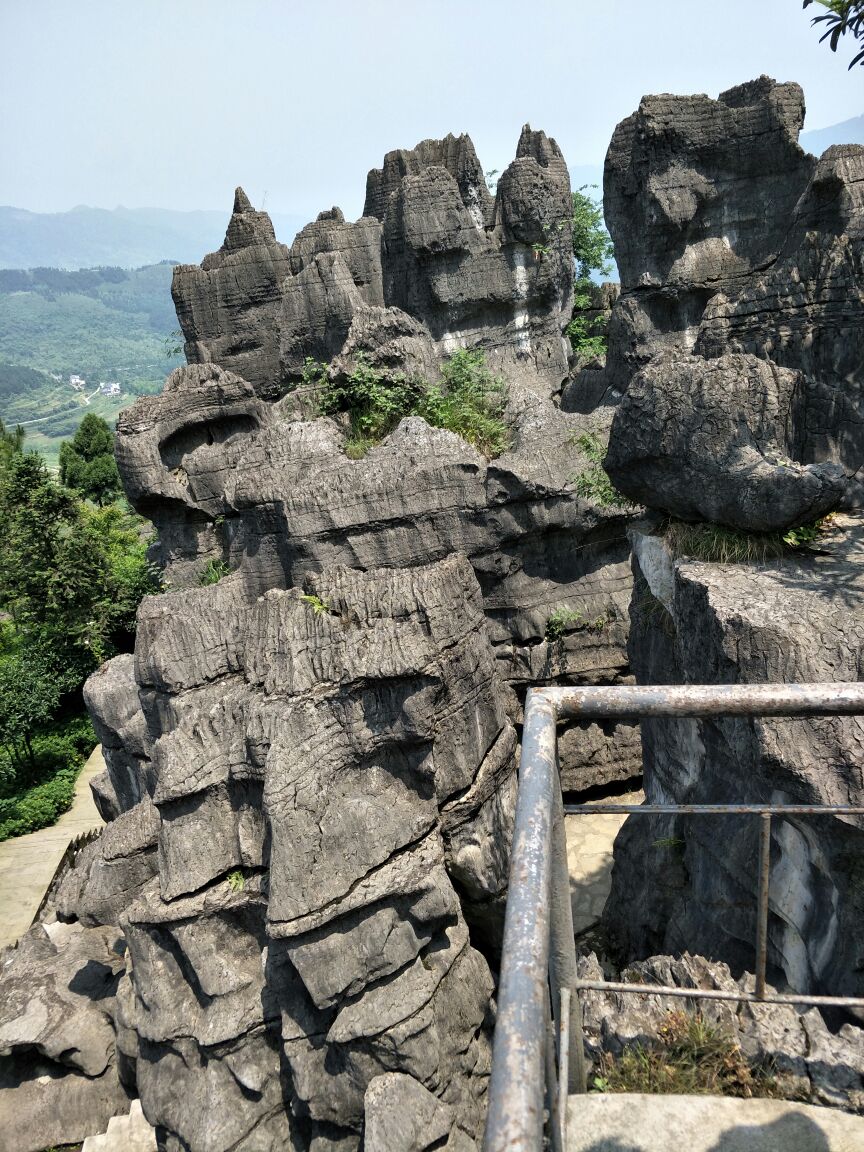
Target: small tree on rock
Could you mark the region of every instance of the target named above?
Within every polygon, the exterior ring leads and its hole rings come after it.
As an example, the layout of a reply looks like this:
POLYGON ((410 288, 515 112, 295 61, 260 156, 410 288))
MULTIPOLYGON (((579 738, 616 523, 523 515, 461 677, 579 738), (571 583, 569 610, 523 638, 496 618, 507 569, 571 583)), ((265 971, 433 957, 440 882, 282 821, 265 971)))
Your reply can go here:
POLYGON ((65 441, 61 444, 59 458, 61 482, 102 507, 121 495, 122 488, 113 452, 114 436, 107 422, 96 414, 88 413, 82 421, 71 442, 65 441))

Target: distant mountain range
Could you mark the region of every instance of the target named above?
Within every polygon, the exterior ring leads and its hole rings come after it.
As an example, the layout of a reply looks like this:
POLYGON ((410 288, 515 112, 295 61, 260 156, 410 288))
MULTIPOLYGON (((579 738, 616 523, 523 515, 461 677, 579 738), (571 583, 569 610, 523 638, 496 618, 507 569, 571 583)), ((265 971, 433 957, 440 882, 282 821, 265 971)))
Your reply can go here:
POLYGON ((864 114, 838 124, 822 129, 802 132, 799 141, 802 147, 812 154, 819 156, 830 146, 836 144, 859 144, 864 145, 864 114))
MULTIPOLYGON (((207 211, 182 212, 165 209, 104 209, 81 206, 63 213, 35 213, 12 207, 0 207, 0 268, 14 269, 44 267, 75 269, 110 266, 132 268, 168 261, 198 264, 204 255, 220 248, 231 212, 207 211)), ((299 216, 275 213, 272 217, 278 238, 289 245, 306 221, 299 216)))

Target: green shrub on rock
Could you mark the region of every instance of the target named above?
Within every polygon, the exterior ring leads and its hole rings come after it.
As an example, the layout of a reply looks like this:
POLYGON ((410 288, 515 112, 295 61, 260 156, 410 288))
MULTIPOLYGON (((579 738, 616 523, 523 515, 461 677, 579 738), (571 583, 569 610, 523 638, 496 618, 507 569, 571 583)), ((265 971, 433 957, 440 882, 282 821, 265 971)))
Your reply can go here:
POLYGON ((490 458, 499 455, 510 445, 510 433, 504 420, 507 392, 503 379, 493 376, 481 351, 458 350, 443 364, 440 384, 429 386, 424 380, 399 372, 389 373, 373 368, 362 354, 357 355, 354 369, 346 376, 330 377, 325 366, 307 360, 302 385, 316 389, 318 396, 318 414, 330 416, 347 415, 350 426, 345 446, 346 455, 357 460, 393 430, 405 416, 420 416, 432 426, 451 430, 490 458))

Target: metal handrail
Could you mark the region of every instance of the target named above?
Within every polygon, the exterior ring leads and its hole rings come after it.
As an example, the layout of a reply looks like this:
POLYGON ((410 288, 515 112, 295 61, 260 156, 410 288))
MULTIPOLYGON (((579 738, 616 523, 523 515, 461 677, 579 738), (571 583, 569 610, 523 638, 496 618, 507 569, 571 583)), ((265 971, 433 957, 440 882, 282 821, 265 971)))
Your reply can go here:
POLYGON ((583 687, 529 690, 526 703, 490 1084, 483 1152, 540 1152, 547 1111, 550 1118, 549 1135, 554 1152, 562 1152, 566 1138, 566 1107, 568 1094, 585 1091, 584 1051, 579 990, 606 990, 617 992, 773 1003, 864 1006, 864 998, 769 994, 765 990, 771 818, 774 813, 797 814, 864 815, 864 808, 852 805, 567 805, 567 813, 597 812, 703 814, 757 814, 760 819, 760 861, 757 925, 756 994, 579 980, 570 901, 563 805, 557 761, 556 722, 560 719, 674 717, 864 715, 864 683, 583 687), (558 1061, 556 1070, 554 1048, 557 1037, 558 1061))

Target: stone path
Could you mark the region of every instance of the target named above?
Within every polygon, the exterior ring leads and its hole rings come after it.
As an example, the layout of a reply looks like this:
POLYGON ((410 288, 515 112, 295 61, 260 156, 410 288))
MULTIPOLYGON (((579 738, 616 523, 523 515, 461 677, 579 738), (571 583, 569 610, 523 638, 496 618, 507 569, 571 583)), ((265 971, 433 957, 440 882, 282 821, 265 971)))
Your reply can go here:
MULTIPOLYGON (((600 814, 596 815, 565 816, 565 823, 574 929, 577 935, 596 923, 600 918, 611 887, 612 850, 615 837, 626 819, 625 815, 600 814)), ((645 798, 641 790, 593 803, 640 804, 645 798)))
POLYGON ((29 928, 70 840, 80 834, 103 824, 92 798, 89 781, 104 769, 101 747, 97 746, 91 754, 77 780, 73 805, 54 826, 0 843, 0 948, 16 942, 29 928))

